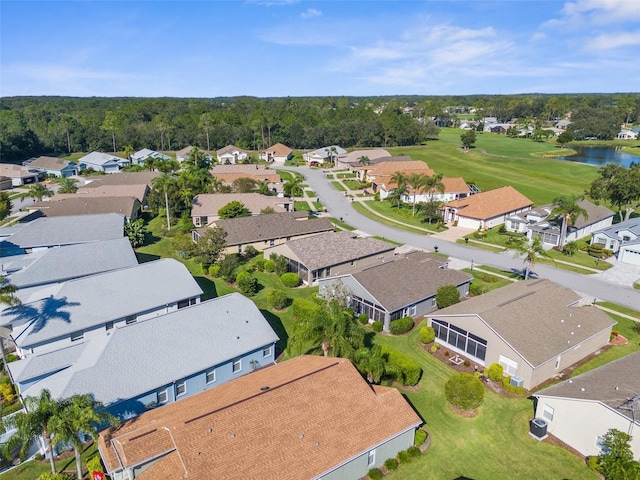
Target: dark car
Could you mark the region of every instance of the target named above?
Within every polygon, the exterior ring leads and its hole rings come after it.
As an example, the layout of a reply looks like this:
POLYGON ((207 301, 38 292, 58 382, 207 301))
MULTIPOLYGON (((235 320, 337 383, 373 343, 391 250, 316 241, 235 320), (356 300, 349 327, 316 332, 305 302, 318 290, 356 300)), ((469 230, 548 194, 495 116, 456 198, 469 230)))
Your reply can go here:
POLYGON ((316 161, 311 161, 310 163, 309 161, 309 166, 311 167, 315 167, 318 166, 318 162, 316 161))

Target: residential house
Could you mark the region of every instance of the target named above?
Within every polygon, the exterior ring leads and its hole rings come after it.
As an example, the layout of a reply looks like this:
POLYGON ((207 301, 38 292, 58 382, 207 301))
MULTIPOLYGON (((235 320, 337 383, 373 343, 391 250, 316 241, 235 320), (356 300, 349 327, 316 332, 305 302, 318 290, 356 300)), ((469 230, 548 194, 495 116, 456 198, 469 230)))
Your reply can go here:
POLYGON ((171 160, 171 157, 165 154, 146 148, 138 151, 131 155, 130 159, 133 165, 144 165, 147 159, 153 159, 163 161, 167 161, 171 160))
POLYGON ((23 306, 6 308, 0 312, 0 324, 12 326, 11 337, 21 358, 40 353, 56 351, 95 337, 106 337, 113 328, 150 319, 198 303, 203 292, 184 265, 174 259, 162 259, 129 267, 75 279, 52 285, 46 289, 40 289, 28 298, 21 298, 23 306))
POLYGON ((289 159, 293 158, 293 150, 285 145, 281 143, 276 144, 261 152, 260 151, 259 157, 260 159, 268 162, 272 162, 284 164, 289 159))
MULTIPOLYGON (((331 232, 335 229, 333 224, 328 218, 309 218, 307 212, 285 212, 222 220, 216 220, 208 226, 223 228, 227 235, 225 239, 226 246, 224 254, 243 253, 247 248, 251 247, 258 251, 262 251, 266 248, 281 244, 291 240, 313 236, 325 232, 331 232)), ((206 229, 193 230, 193 239, 196 243, 200 236, 206 229)))
POLYGON ((513 382, 530 390, 607 345, 614 321, 602 311, 589 303, 585 305, 580 296, 573 291, 545 279, 520 281, 428 314, 428 324, 436 330, 436 341, 448 349, 467 358, 479 366, 488 367, 496 362, 502 365, 506 376, 511 376, 513 382))
POLYGON ((155 172, 120 172, 116 174, 107 176, 90 177, 81 188, 91 188, 111 186, 122 186, 145 185, 150 188, 152 187, 152 183, 155 178, 161 175, 160 172, 153 171, 155 172))
MULTIPOLYGON (((601 229, 611 226, 615 213, 604 206, 594 204, 585 199, 578 202, 579 206, 587 212, 587 216, 578 216, 574 225, 568 224, 564 244, 581 239, 601 229)), ((536 236, 541 236, 543 243, 552 246, 559 246, 562 224, 561 218, 551 218, 550 216, 534 224, 529 225, 527 231, 527 236, 530 240, 536 236)), ((552 206, 548 207, 552 210, 552 206)))
POLYGON ((249 178, 257 182, 265 181, 269 184, 277 184, 281 181, 279 173, 275 170, 267 168, 263 165, 251 164, 225 164, 223 165, 214 165, 209 171, 212 176, 224 183, 230 185, 236 180, 240 178, 249 178))
MULTIPOLYGON (((274 362, 277 335, 252 301, 237 292, 166 313, 147 321, 115 326, 105 333, 79 339, 66 348, 31 355, 12 364, 9 370, 22 396, 38 396, 43 389, 49 390, 54 398, 64 398, 89 392, 106 406, 107 411, 123 419, 133 417, 153 407, 192 397, 200 392, 216 387, 274 362)), ((174 279, 165 276, 162 281, 175 288, 174 279)))
POLYGON ((12 186, 14 187, 18 187, 30 184, 36 183, 43 179, 46 175, 45 171, 33 167, 16 165, 14 164, 0 163, 0 176, 11 178, 12 186))
POLYGON ((264 258, 268 258, 273 254, 282 255, 286 259, 289 271, 297 273, 305 284, 311 285, 318 282, 321 278, 330 277, 351 272, 366 266, 377 264, 381 260, 392 255, 395 247, 383 241, 367 237, 361 238, 352 232, 347 231, 322 233, 311 237, 288 241, 283 244, 264 249, 264 258))
MULTIPOLYGON (((462 177, 456 177, 454 178, 442 178, 441 181, 444 187, 442 193, 438 190, 430 191, 415 192, 415 199, 416 203, 433 201, 442 202, 447 202, 468 197, 472 194, 472 190, 462 177)), ((414 203, 414 190, 410 187, 407 193, 402 196, 402 201, 409 203, 414 203)), ((385 184, 380 190, 381 194, 380 199, 386 198, 390 192, 386 190, 387 186, 385 184)), ((391 191, 396 187, 393 184, 391 191)))
POLYGON ((363 165, 360 160, 363 157, 367 157, 371 163, 378 159, 384 157, 390 157, 389 152, 380 148, 375 149, 355 150, 351 152, 339 155, 335 162, 335 168, 345 168, 349 169, 363 165))
POLYGON ((192 151, 194 147, 190 145, 180 150, 176 151, 176 160, 180 163, 181 163, 188 158, 192 151))
POLYGON ((627 263, 633 265, 640 266, 640 216, 632 219, 612 225, 606 228, 593 232, 591 243, 596 243, 603 244, 604 248, 614 252, 619 262, 627 263))
POLYGON ((85 243, 123 238, 124 234, 124 225, 125 219, 123 215, 109 213, 107 214, 55 217, 49 218, 40 218, 27 223, 23 223, 10 227, 0 227, 0 257, 6 257, 14 255, 20 255, 59 246, 85 243))
POLYGON ((347 154, 346 150, 336 145, 331 146, 323 147, 303 154, 303 160, 307 162, 316 162, 320 164, 327 162, 333 163, 338 156, 347 154))
POLYGON ((281 198, 254 193, 233 193, 227 194, 217 193, 215 194, 201 194, 196 196, 193 201, 191 213, 194 225, 198 227, 206 226, 212 222, 219 219, 218 211, 223 207, 233 201, 239 201, 250 211, 252 215, 260 215, 260 211, 268 207, 273 208, 275 212, 282 212, 293 211, 293 201, 288 198, 281 198))
POLYGON ((419 174, 432 176, 435 172, 424 162, 415 160, 408 160, 406 161, 383 161, 370 165, 362 166, 355 168, 357 178, 365 182, 371 182, 375 191, 377 191, 377 187, 384 184, 386 185, 390 184, 390 180, 394 173, 401 172, 406 175, 419 174))
POLYGON ((54 196, 49 201, 36 202, 29 206, 28 209, 35 217, 40 216, 52 217, 61 216, 95 215, 95 214, 114 213, 124 215, 127 221, 131 222, 136 220, 139 216, 141 212, 141 203, 136 197, 92 196, 81 194, 73 194, 66 198, 59 198, 62 196, 54 196))
POLYGON ((13 187, 12 180, 12 179, 6 176, 1 176, 0 174, 0 191, 7 190, 11 189, 13 187))
POLYGON ((81 169, 92 169, 99 172, 112 173, 120 171, 121 169, 130 165, 130 161, 110 154, 95 151, 82 157, 78 161, 81 169))
POLYGON ((249 158, 249 154, 248 152, 233 145, 228 145, 216 151, 217 160, 221 164, 236 164, 238 161, 243 162, 247 161, 249 158))
POLYGON ((509 185, 497 189, 483 192, 444 204, 444 218, 447 223, 456 223, 461 227, 477 229, 489 229, 504 223, 508 217, 529 210, 534 203, 509 185))
POLYGON ((556 128, 563 130, 563 131, 567 129, 567 127, 573 123, 569 120, 563 119, 564 120, 559 120, 555 125, 556 128))
POLYGON ((79 174, 79 167, 75 161, 64 160, 60 158, 56 157, 40 156, 28 163, 28 167, 33 167, 44 171, 47 175, 51 175, 62 178, 70 177, 79 174))
POLYGON ((509 216, 505 221, 505 227, 508 231, 526 234, 530 225, 531 225, 541 222, 550 215, 553 207, 549 205, 543 205, 545 206, 538 207, 516 214, 509 216))
POLYGON ((640 460, 640 416, 637 411, 640 406, 640 377, 637 373, 640 369, 640 352, 635 352, 612 362, 539 391, 533 395, 536 399, 536 417, 547 421, 547 432, 565 443, 585 456, 597 456, 603 452, 603 438, 610 429, 614 429, 631 434, 630 447, 635 460, 640 460))
POLYGON ((146 184, 138 184, 136 185, 109 185, 89 187, 80 187, 75 194, 63 194, 57 193, 46 201, 57 201, 72 198, 92 198, 97 197, 101 198, 116 197, 125 197, 137 199, 143 209, 147 207, 147 199, 150 189, 146 184))
POLYGON ((423 421, 395 388, 369 385, 347 359, 312 356, 301 356, 242 377, 210 390, 165 407, 146 412, 134 420, 100 432, 98 441, 100 453, 109 476, 112 480, 161 478, 168 480, 199 478, 251 479, 265 477, 281 479, 357 479, 366 476, 369 469, 381 467, 387 459, 412 446, 415 430, 423 421))
POLYGON ((621 131, 617 134, 616 138, 618 139, 629 140, 634 140, 638 138, 638 132, 636 132, 630 129, 621 129, 621 131))
POLYGON ((447 260, 432 254, 418 251, 405 254, 385 257, 376 264, 351 273, 319 279, 319 296, 324 296, 327 289, 331 290, 336 284, 341 283, 349 292, 350 307, 358 314, 366 314, 370 320, 383 322, 384 331, 389 331, 390 322, 406 316, 421 317, 437 308, 436 295, 439 288, 445 285, 454 285, 458 288, 461 298, 465 298, 469 292, 469 287, 472 276, 460 271, 449 269, 447 260))

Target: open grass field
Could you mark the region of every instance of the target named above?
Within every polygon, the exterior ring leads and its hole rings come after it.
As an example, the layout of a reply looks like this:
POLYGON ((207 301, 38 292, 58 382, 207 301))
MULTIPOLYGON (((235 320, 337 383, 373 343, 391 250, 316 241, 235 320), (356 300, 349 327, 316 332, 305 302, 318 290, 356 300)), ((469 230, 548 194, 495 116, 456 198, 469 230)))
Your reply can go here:
POLYGON ((474 183, 483 191, 510 185, 532 200, 537 205, 550 203, 560 194, 582 194, 598 176, 597 167, 543 157, 546 154, 557 155, 557 149, 553 144, 545 142, 535 142, 529 139, 515 139, 500 135, 479 132, 475 147, 465 152, 460 147, 460 135, 462 131, 457 129, 442 129, 438 140, 433 140, 422 146, 387 148, 392 155, 408 155, 417 160, 424 160, 431 168, 447 177, 463 177, 467 183, 474 183))

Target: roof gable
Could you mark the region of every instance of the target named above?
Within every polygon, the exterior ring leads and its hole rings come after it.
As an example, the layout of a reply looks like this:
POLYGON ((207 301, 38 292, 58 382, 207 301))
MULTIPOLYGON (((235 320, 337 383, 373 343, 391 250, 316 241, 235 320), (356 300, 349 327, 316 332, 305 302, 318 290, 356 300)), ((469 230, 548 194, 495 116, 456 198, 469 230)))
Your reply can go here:
POLYGON ((480 193, 446 203, 444 207, 457 208, 459 216, 483 220, 492 218, 526 208, 531 206, 533 202, 510 186, 507 186, 496 189, 480 193))

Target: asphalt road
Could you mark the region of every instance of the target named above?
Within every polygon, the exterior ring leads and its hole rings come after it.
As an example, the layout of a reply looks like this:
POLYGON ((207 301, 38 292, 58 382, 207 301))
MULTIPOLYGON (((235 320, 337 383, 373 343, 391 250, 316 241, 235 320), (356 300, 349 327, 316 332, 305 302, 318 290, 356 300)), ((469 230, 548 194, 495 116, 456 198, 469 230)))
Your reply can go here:
MULTIPOLYGON (((524 267, 522 259, 514 258, 510 252, 494 253, 481 249, 435 239, 428 236, 410 232, 379 223, 355 211, 351 206, 350 200, 334 188, 321 170, 304 167, 277 167, 286 170, 297 171, 303 175, 331 216, 342 219, 346 223, 365 233, 383 237, 419 248, 431 250, 437 245, 438 251, 451 257, 467 261, 473 260, 476 265, 487 265, 506 270, 515 270, 522 271, 524 267)), ((593 276, 579 274, 546 265, 536 265, 534 271, 541 278, 547 278, 561 285, 599 300, 605 300, 640 311, 640 290, 605 281, 593 276)))

